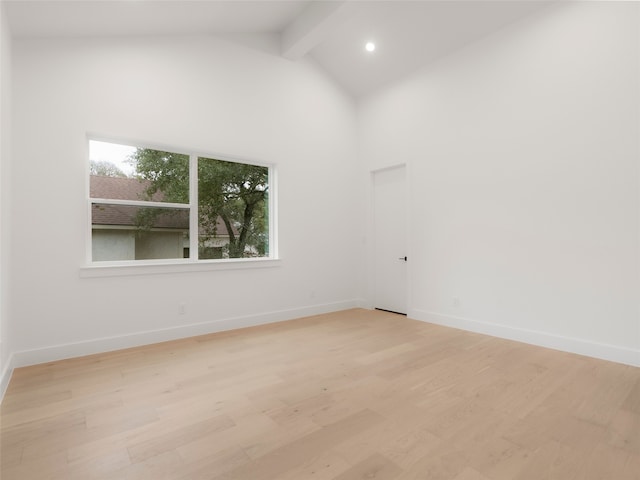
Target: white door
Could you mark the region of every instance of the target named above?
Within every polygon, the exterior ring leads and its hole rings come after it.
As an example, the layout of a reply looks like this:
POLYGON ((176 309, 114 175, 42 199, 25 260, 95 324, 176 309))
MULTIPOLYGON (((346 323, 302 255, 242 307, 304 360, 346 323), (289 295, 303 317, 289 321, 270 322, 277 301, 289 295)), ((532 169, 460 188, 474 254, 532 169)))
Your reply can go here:
POLYGON ((407 210, 406 193, 406 168, 403 166, 374 172, 373 177, 374 219, 374 308, 405 314, 407 313, 407 262, 406 239, 406 214, 407 210))

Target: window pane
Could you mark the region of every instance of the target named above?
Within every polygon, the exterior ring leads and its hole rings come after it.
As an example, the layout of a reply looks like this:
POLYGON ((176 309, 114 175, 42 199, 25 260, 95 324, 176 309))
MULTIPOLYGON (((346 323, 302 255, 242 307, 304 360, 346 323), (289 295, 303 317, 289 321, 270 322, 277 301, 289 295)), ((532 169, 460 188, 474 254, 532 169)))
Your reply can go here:
POLYGON ((90 198, 152 201, 176 203, 189 203, 189 156, 182 154, 95 141, 90 141, 90 198))
POLYGON ((190 161, 194 158, 186 154, 90 140, 90 202, 92 213, 92 261, 114 261, 187 258, 210 259, 269 257, 269 214, 269 167, 232 162, 209 158, 198 158, 198 177, 193 184, 198 190, 198 206, 190 204, 190 161), (198 207, 198 252, 191 252, 189 243, 190 209, 198 207))
POLYGON ((183 258, 185 251, 189 246, 189 216, 188 209, 151 208, 131 206, 97 204, 93 203, 92 208, 92 261, 106 261, 183 258))
POLYGON ((198 191, 199 203, 198 207, 199 227, 199 258, 223 258, 264 257, 269 255, 269 230, 268 211, 269 171, 267 167, 225 161, 207 158, 198 158, 198 191))

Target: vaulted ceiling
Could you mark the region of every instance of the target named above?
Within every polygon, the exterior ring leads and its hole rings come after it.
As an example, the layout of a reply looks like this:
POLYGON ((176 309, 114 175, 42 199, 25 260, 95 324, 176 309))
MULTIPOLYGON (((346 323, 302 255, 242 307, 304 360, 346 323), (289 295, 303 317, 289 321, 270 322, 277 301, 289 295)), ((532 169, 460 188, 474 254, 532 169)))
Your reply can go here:
POLYGON ((364 96, 387 84, 397 80, 421 67, 548 5, 550 1, 503 0, 499 1, 363 0, 333 0, 329 1, 289 0, 232 1, 216 0, 3 0, 14 37, 67 37, 151 35, 212 34, 240 40, 258 34, 275 36, 280 44, 280 54, 294 62, 309 55, 354 97, 364 96), (367 41, 376 42, 375 52, 366 52, 364 46, 367 41))

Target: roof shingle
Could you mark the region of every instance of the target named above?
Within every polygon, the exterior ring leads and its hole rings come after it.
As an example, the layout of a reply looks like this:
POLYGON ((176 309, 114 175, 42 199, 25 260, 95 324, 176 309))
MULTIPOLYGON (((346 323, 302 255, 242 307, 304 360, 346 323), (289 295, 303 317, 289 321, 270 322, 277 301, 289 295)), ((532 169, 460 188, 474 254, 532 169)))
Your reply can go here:
MULTIPOLYGON (((125 205, 92 204, 92 225, 117 226, 128 226, 137 227, 141 225, 140 218, 141 212, 152 208, 161 211, 153 220, 152 228, 178 229, 188 231, 189 227, 189 211, 187 206, 183 209, 129 206, 125 205)), ((149 185, 149 181, 133 178, 90 175, 90 198, 126 200, 147 200, 145 192, 149 185)), ((227 227, 219 216, 216 225, 217 236, 228 236, 227 227)), ((152 197, 152 201, 162 202, 164 197, 163 192, 156 192, 152 197)))

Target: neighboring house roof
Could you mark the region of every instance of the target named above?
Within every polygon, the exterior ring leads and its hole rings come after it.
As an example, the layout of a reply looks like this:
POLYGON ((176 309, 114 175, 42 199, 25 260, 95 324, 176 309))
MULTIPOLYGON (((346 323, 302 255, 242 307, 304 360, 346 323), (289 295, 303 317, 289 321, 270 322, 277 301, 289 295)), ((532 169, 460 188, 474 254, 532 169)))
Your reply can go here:
MULTIPOLYGON (((149 181, 133 178, 90 175, 90 194, 92 198, 125 200, 146 200, 146 189, 151 185, 149 181)), ((126 226, 139 227, 139 213, 144 207, 117 205, 93 204, 92 209, 92 224, 108 226, 126 226)), ((153 228, 188 230, 189 226, 189 210, 169 209, 160 209, 164 212, 156 216, 153 220, 153 228)), ((228 236, 227 227, 219 216, 216 225, 217 236, 228 236)), ((164 196, 162 192, 156 192, 152 197, 152 201, 162 201, 164 196)))
MULTIPOLYGON (((112 177, 106 176, 90 175, 90 194, 91 198, 97 198, 127 200, 147 200, 146 190, 150 187, 151 183, 147 180, 124 177, 112 177)), ((151 199, 153 201, 163 201, 164 197, 163 192, 156 192, 151 199)))
MULTIPOLYGON (((92 225, 98 225, 121 226, 132 226, 136 227, 140 225, 139 212, 144 208, 133 206, 94 204, 92 208, 92 225)), ((173 229, 188 230, 189 226, 189 215, 187 210, 165 210, 153 218, 153 228, 166 228, 173 229)))

